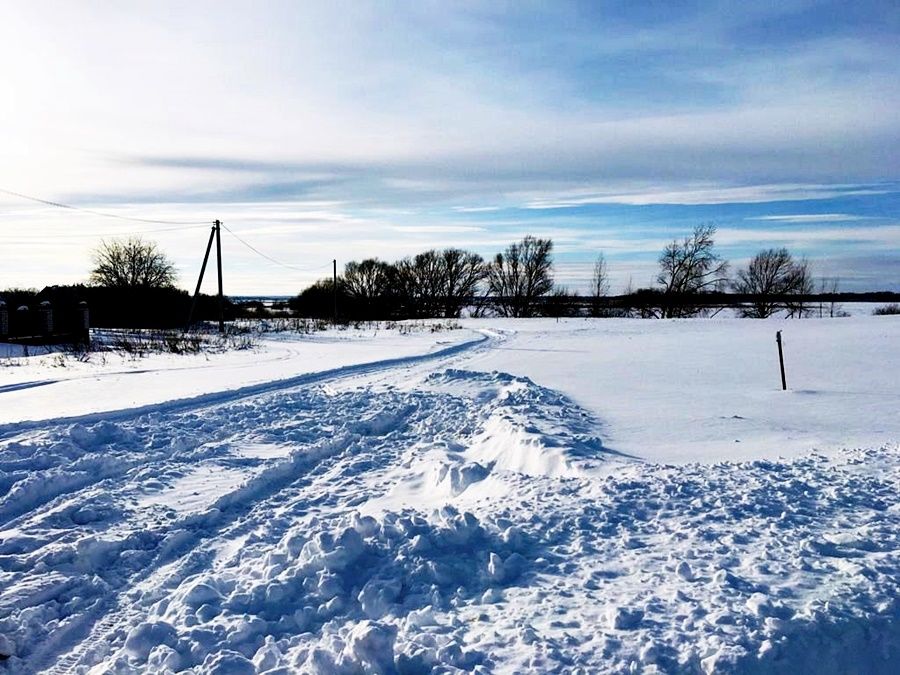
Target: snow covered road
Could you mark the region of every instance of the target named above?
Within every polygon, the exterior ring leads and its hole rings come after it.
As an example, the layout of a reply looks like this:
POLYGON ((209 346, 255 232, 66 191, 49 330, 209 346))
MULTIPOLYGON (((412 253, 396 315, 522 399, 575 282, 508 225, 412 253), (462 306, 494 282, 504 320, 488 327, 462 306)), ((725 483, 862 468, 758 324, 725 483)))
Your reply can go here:
POLYGON ((900 658, 900 451, 895 444, 782 459, 667 465, 607 449, 605 421, 567 396, 525 377, 470 368, 512 343, 508 331, 492 330, 483 341, 468 339, 424 356, 337 370, 116 413, 3 427, 0 431, 0 637, 0 672, 391 673, 476 672, 896 672, 900 658))
POLYGON ((429 326, 420 323, 401 328, 386 329, 383 325, 362 325, 324 333, 306 333, 262 334, 259 347, 218 353, 182 354, 153 354, 143 359, 126 353, 94 353, 86 360, 53 353, 25 358, 5 355, 7 345, 0 344, 0 426, 21 425, 23 421, 43 421, 60 417, 86 417, 92 414, 125 411, 237 390, 252 391, 251 387, 272 388, 304 376, 315 378, 327 373, 410 358, 417 359, 478 338, 478 333, 466 330, 445 330, 440 323, 429 326))

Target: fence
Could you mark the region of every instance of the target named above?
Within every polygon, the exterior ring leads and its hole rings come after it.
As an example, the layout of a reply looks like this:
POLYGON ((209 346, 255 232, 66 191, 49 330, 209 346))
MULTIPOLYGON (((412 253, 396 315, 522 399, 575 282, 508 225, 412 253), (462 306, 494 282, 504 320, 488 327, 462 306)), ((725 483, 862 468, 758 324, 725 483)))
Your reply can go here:
POLYGON ((49 301, 44 301, 35 306, 21 305, 12 310, 3 300, 0 300, 0 342, 12 342, 22 344, 38 345, 68 343, 88 343, 90 338, 90 319, 88 305, 82 301, 78 306, 55 309, 49 301))

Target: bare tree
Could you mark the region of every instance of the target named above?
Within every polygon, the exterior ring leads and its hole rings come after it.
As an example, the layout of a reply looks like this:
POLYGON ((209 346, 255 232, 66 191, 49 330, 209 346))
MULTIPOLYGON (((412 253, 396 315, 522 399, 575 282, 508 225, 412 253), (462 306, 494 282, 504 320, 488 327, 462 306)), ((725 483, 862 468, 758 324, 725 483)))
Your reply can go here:
POLYGON ((788 318, 802 318, 809 315, 812 311, 808 298, 809 295, 813 293, 814 287, 814 282, 811 269, 808 261, 804 258, 796 263, 796 291, 785 299, 785 304, 786 314, 788 318))
POLYGON ((624 316, 632 317, 638 314, 637 309, 635 305, 634 298, 635 291, 634 286, 633 277, 629 276, 629 279, 622 292, 623 300, 623 305, 622 309, 624 316))
POLYGON ((432 249, 410 258, 405 258, 396 264, 397 291, 404 306, 405 313, 411 316, 432 317, 439 314, 445 284, 445 270, 442 256, 432 249))
POLYGON ((155 242, 145 241, 139 237, 131 237, 124 239, 103 240, 92 253, 93 267, 90 274, 90 281, 93 285, 118 288, 169 288, 174 286, 177 276, 174 264, 158 247, 155 242))
POLYGON ((520 242, 512 244, 502 253, 498 253, 488 269, 488 283, 490 292, 496 297, 498 310, 502 315, 510 317, 531 317, 536 313, 536 300, 549 293, 553 288, 552 265, 552 241, 548 239, 539 239, 529 235, 520 242))
POLYGON ((459 317, 464 303, 474 297, 477 292, 480 282, 484 279, 487 272, 485 267, 483 258, 477 254, 453 248, 443 250, 441 255, 444 273, 444 318, 455 318, 459 317))
POLYGON ((607 262, 603 253, 600 253, 595 261, 591 285, 591 299, 592 297, 591 310, 592 316, 601 316, 603 313, 603 299, 607 297, 610 288, 607 262))
POLYGON ((667 318, 697 315, 701 310, 689 300, 693 294, 722 289, 727 283, 728 263, 713 251, 716 228, 713 224, 704 224, 696 227, 691 235, 680 241, 675 240, 665 247, 658 261, 660 269, 656 282, 662 287, 663 304, 658 315, 667 318))
POLYGON ((829 317, 833 318, 837 316, 847 316, 842 307, 837 301, 837 295, 840 291, 840 281, 839 277, 822 277, 819 282, 819 293, 826 297, 820 299, 819 310, 819 318, 823 317, 826 310, 829 317), (823 306, 823 301, 827 304, 827 311, 823 306))
POLYGON ((396 264, 396 280, 397 292, 402 303, 404 313, 410 316, 455 318, 459 316, 463 303, 472 298, 485 274, 484 262, 480 255, 457 249, 446 249, 440 252, 430 250, 402 260, 396 264))
POLYGON ((358 262, 354 261, 346 264, 343 277, 344 289, 348 296, 354 299, 364 301, 371 301, 384 296, 390 288, 393 275, 392 266, 375 258, 371 258, 358 262))
POLYGON ((797 303, 792 297, 810 292, 810 280, 806 261, 796 261, 787 249, 783 247, 763 250, 752 258, 747 268, 739 271, 732 287, 735 292, 752 296, 751 302, 740 309, 740 314, 745 317, 754 318, 766 318, 797 303))
POLYGON ((348 318, 361 319, 374 319, 387 318, 396 312, 398 289, 396 267, 373 257, 359 262, 353 261, 346 264, 343 275, 339 282, 338 290, 347 298, 343 304, 343 315, 348 318))

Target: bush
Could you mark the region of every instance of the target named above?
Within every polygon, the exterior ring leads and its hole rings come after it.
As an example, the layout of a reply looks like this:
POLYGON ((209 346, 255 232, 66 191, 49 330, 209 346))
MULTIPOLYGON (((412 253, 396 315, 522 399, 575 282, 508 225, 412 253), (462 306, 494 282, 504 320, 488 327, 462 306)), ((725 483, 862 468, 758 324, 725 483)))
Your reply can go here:
POLYGON ((877 308, 873 311, 873 315, 883 316, 886 315, 900 315, 900 304, 894 303, 877 308))

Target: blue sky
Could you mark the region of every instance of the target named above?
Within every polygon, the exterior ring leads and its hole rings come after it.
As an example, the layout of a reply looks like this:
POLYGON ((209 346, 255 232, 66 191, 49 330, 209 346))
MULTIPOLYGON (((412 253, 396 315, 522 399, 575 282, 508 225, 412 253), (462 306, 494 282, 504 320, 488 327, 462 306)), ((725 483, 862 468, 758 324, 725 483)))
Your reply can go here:
MULTIPOLYGON (((615 287, 650 285, 659 249, 703 221, 718 224, 720 251, 738 267, 759 249, 783 245, 810 259, 817 274, 838 277, 846 290, 900 289, 900 6, 896 2, 782 2, 255 2, 9 2, 0 29, 0 57, 13 67, 0 101, 5 160, 0 167, 0 188, 123 215, 182 221, 221 219, 247 242, 291 267, 278 267, 226 236, 226 292, 292 294, 339 262, 371 255, 390 260, 433 246, 463 246, 489 256, 523 234, 554 237, 559 282, 580 289, 598 252, 608 257, 615 287)), ((184 288, 192 287, 206 237, 205 227, 171 230, 65 211, 0 195, 0 234, 4 243, 0 287, 74 282, 87 277, 90 249, 100 237, 142 231, 175 258, 184 288)))

